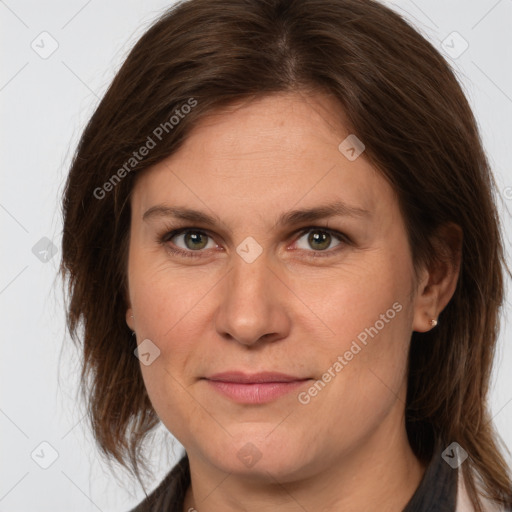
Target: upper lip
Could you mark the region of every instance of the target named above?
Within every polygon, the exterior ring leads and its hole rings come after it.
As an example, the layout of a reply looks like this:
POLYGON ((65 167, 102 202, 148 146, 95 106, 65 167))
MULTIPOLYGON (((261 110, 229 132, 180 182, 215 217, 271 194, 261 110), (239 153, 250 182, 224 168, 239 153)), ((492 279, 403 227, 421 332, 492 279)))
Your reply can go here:
POLYGON ((226 382, 241 383, 255 383, 278 382, 288 382, 306 380, 309 378, 293 376, 278 372, 261 372, 253 374, 249 374, 239 371, 231 371, 227 372, 217 373, 205 378, 208 380, 222 381, 226 382))

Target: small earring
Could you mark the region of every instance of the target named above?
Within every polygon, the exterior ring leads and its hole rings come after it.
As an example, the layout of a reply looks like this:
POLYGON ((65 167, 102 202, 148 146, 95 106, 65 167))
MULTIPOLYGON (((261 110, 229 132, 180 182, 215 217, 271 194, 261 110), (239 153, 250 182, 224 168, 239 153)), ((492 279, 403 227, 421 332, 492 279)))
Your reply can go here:
POLYGON ((431 319, 430 322, 431 327, 436 327, 438 323, 439 322, 435 319, 431 319))

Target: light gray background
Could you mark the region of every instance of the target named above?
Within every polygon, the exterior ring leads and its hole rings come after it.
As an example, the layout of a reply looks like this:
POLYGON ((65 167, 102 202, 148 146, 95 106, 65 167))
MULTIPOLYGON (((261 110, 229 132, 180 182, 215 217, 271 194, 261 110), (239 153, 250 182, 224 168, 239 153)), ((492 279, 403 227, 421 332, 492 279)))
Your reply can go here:
MULTIPOLYGON (((121 472, 117 482, 101 459, 83 419, 85 411, 76 398, 79 359, 65 332, 60 282, 55 277, 60 258, 61 227, 60 198, 72 155, 82 129, 132 45, 169 3, 162 0, 134 1, 43 1, 0 0, 0 33, 2 62, 0 79, 1 153, 0 219, 2 234, 0 301, 2 338, 0 416, 1 448, 0 511, 126 511, 143 497, 141 489, 121 472), (47 470, 38 465, 52 462, 52 449, 59 455, 47 470), (54 244, 55 255, 50 250, 42 262, 50 241, 54 244), (47 57, 54 44, 59 47, 47 57)), ((453 1, 399 0, 385 3, 398 11, 441 50, 443 40, 458 55, 464 42, 456 32, 470 45, 463 54, 450 58, 476 114, 501 193, 501 210, 508 253, 512 228, 508 209, 512 200, 512 171, 510 166, 512 98, 512 0, 453 1)), ((510 297, 508 293, 491 394, 491 406, 496 426, 510 450, 512 446, 512 362, 510 297)), ((161 427, 151 445, 157 480, 147 484, 153 488, 180 456, 182 447, 161 427)))

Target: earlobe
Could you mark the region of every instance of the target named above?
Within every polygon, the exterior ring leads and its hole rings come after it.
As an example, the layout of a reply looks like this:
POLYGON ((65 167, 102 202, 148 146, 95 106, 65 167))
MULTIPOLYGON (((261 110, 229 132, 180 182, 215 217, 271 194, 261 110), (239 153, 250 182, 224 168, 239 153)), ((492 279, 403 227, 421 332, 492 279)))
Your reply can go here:
POLYGON ((428 309, 417 310, 415 313, 413 323, 412 330, 416 332, 426 332, 432 329, 438 325, 437 313, 434 308, 430 308, 434 312, 430 313, 430 309, 426 308, 428 309))

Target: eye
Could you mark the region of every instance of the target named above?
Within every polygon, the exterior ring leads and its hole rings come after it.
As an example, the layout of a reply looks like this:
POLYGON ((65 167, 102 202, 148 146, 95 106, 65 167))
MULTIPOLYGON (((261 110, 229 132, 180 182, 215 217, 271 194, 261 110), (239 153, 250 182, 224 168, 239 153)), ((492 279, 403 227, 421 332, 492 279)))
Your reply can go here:
MULTIPOLYGON (((167 251, 177 256, 190 257, 201 257, 206 249, 215 249, 219 247, 213 240, 212 236, 206 232, 202 230, 194 228, 182 228, 170 231, 165 230, 163 234, 158 236, 157 240, 160 244, 165 246, 167 251)), ((309 253, 307 257, 322 257, 332 255, 343 249, 345 245, 350 243, 350 239, 342 233, 322 227, 309 227, 301 230, 300 237, 294 243, 300 250, 309 253), (332 250, 332 244, 337 241, 337 243, 332 250)))
MULTIPOLYGON (((337 240, 339 242, 333 247, 337 248, 340 246, 344 245, 343 242, 348 243, 348 238, 341 233, 328 229, 316 227, 311 227, 302 230, 300 238, 295 243, 299 249, 314 253, 323 252, 327 252, 326 256, 338 251, 339 249, 332 251, 327 249, 333 249, 331 244, 337 240), (310 250, 311 247, 313 251, 310 250)), ((324 254, 314 254, 313 256, 324 256, 324 254)))
POLYGON ((184 228, 182 229, 166 232, 158 238, 159 243, 166 246, 167 250, 174 254, 187 257, 196 257, 201 255, 196 253, 201 253, 203 249, 210 249, 218 247, 213 241, 210 235, 203 231, 196 229, 184 228), (208 239, 210 239, 210 244, 208 244, 208 239), (169 242, 173 241, 171 246, 169 242))

